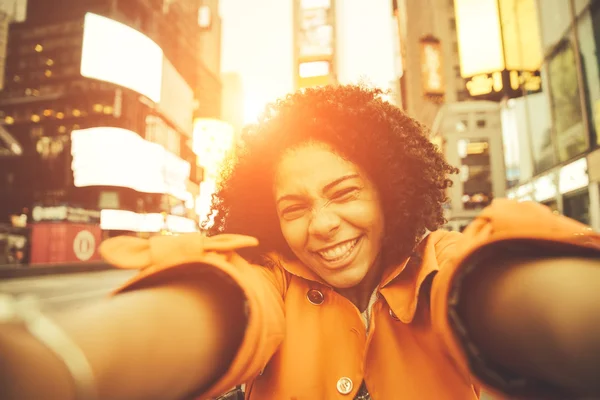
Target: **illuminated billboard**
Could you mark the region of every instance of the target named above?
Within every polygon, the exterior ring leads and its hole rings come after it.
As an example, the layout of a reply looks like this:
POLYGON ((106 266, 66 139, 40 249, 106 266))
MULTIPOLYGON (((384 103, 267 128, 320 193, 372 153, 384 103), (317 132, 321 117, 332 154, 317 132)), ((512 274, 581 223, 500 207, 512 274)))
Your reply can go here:
POLYGON ((440 40, 432 36, 426 36, 420 40, 421 48, 421 66, 422 88, 423 94, 427 96, 443 96, 445 92, 445 86, 442 61, 442 50, 440 40))
POLYGON ((104 230, 114 230, 140 232, 148 232, 157 233, 164 230, 175 233, 190 233, 199 231, 197 222, 189 218, 173 215, 164 215, 157 213, 149 213, 141 214, 124 210, 119 210, 105 209, 101 211, 101 218, 100 227, 104 230))
POLYGON ((155 102, 159 102, 161 98, 162 72, 163 66, 163 53, 160 47, 145 35, 128 26, 108 18, 91 13, 86 13, 84 24, 82 56, 80 71, 82 76, 109 82, 131 89, 147 97, 155 102))
POLYGON ((329 7, 325 8, 301 8, 300 13, 299 51, 300 58, 329 56, 333 56, 333 27, 329 22, 329 7))
POLYGON ((122 128, 106 127, 92 128, 72 131, 71 136, 72 144, 71 149, 73 157, 72 166, 75 187, 100 186, 110 186, 127 187, 141 192, 170 194, 182 200, 188 200, 190 196, 186 189, 186 184, 190 174, 191 167, 189 163, 169 152, 160 145, 146 141, 134 132, 122 128))
POLYGON ((537 2, 533 0, 455 0, 454 5, 460 61, 461 76, 466 79, 466 86, 471 96, 480 99, 499 100, 506 96, 514 98, 523 96, 523 89, 529 92, 537 92, 541 90, 540 68, 543 60, 537 11, 537 2))
POLYGON ((331 84, 335 82, 335 72, 332 67, 335 50, 335 41, 334 14, 331 0, 295 0, 295 12, 296 26, 294 34, 295 45, 296 71, 295 81, 297 89, 331 84))

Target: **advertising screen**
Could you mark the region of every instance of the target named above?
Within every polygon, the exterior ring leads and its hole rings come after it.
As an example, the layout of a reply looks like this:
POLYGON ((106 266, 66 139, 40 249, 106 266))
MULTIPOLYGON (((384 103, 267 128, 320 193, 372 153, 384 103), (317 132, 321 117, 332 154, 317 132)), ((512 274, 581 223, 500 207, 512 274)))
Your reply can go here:
POLYGON ((333 27, 329 24, 328 17, 328 8, 314 8, 306 9, 304 8, 300 10, 300 22, 299 43, 300 57, 329 56, 333 55, 333 27))
POLYGON ((456 23, 459 46, 461 73, 462 77, 470 77, 480 74, 504 70, 504 59, 497 0, 455 0, 455 9, 456 23))
POLYGON ((84 25, 82 56, 80 71, 82 76, 109 82, 131 89, 147 97, 155 102, 159 102, 161 98, 161 92, 163 61, 163 53, 160 47, 145 35, 128 26, 108 18, 91 13, 86 13, 84 25))
POLYGON ((100 227, 104 230, 118 230, 138 232, 159 232, 162 230, 167 230, 174 233, 189 233, 198 231, 198 224, 193 220, 182 216, 168 215, 164 216, 158 213, 141 214, 124 210, 114 210, 106 209, 101 211, 101 220, 100 227))
POLYGON ((134 132, 122 128, 106 127, 99 127, 71 131, 73 161, 72 166, 75 187, 98 186, 113 186, 126 187, 145 193, 166 193, 171 194, 183 200, 188 199, 189 195, 186 190, 186 182, 189 177, 191 167, 189 163, 170 153, 160 145, 146 141, 134 132))

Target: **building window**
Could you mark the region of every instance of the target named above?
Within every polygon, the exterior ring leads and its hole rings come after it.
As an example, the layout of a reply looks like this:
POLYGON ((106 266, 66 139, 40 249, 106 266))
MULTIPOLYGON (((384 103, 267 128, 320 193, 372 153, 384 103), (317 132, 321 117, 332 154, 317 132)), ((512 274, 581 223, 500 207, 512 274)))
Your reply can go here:
POLYGON ((453 67, 455 75, 457 78, 462 78, 461 73, 460 65, 456 65, 453 67))
POLYGON ((562 40, 562 39, 567 33, 569 26, 571 23, 571 14, 569 8, 569 4, 570 0, 545 0, 537 2, 539 4, 543 3, 543 6, 537 7, 539 14, 542 45, 543 52, 546 52, 562 40))
POLYGON ((456 29, 456 19, 454 18, 450 18, 449 23, 449 27, 451 31, 457 30, 456 29))
POLYGON ((457 92, 457 100, 460 101, 467 101, 471 100, 471 97, 467 89, 462 87, 460 88, 462 89, 457 92))
POLYGON ((560 162, 566 161, 580 154, 589 148, 588 137, 583 124, 580 96, 576 67, 576 52, 570 40, 566 37, 560 44, 548 61, 549 87, 552 100, 552 112, 554 119, 554 132, 558 154, 558 158, 560 162))
POLYGON ((600 63, 600 56, 597 44, 600 40, 600 3, 596 2, 593 6, 582 15, 578 22, 577 28, 585 87, 584 91, 586 99, 586 105, 588 113, 590 133, 594 141, 600 145, 600 137, 598 134, 600 131, 600 75, 599 67, 600 63))
POLYGON ((460 170, 460 179, 463 185, 463 191, 462 200, 464 209, 469 210, 483 208, 490 204, 493 198, 490 162, 490 154, 489 143, 487 139, 462 139, 458 141, 458 153, 461 161, 460 170))

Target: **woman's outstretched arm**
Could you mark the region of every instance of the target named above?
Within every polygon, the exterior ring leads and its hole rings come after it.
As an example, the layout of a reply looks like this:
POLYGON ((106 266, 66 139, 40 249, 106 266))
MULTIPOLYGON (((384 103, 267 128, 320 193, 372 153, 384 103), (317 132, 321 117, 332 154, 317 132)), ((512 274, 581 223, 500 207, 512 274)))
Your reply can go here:
POLYGON ((600 396, 600 283, 600 258, 558 257, 554 258, 537 258, 505 259, 490 263, 466 278, 462 286, 462 299, 459 310, 473 342, 488 359, 522 376, 534 378, 578 395, 600 396))
MULTIPOLYGON (((180 399, 207 388, 226 371, 242 340, 246 324, 243 296, 240 289, 221 276, 192 270, 187 274, 178 273, 170 276, 163 272, 160 282, 141 289, 123 293, 101 303, 63 315, 51 316, 54 320, 83 351, 92 367, 99 399, 127 400, 140 399, 180 399)), ((21 326, 0 325, 0 385, 3 399, 74 399, 75 393, 73 380, 63 362, 21 326)))

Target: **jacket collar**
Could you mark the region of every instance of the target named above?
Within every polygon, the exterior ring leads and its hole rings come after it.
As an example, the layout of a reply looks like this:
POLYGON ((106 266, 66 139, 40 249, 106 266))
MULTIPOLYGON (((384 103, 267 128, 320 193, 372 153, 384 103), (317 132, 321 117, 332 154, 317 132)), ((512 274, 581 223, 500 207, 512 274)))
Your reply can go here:
MULTIPOLYGON (((430 237, 436 235, 428 235, 417 247, 411 256, 399 264, 385 270, 379 285, 379 290, 394 313, 402 322, 409 323, 413 320, 417 306, 421 285, 430 274, 438 270, 438 265, 433 241, 430 237)), ((271 254, 271 258, 277 261, 288 273, 306 280, 319 283, 325 286, 331 287, 299 260, 287 260, 278 255, 271 254)))
POLYGON ((395 269, 386 282, 381 287, 380 291, 390 308, 398 319, 405 323, 410 323, 414 318, 418 304, 420 290, 427 277, 439 270, 435 247, 435 240, 434 235, 428 235, 417 247, 411 256, 405 263, 402 269, 395 269))

